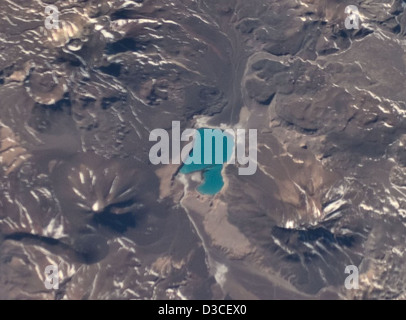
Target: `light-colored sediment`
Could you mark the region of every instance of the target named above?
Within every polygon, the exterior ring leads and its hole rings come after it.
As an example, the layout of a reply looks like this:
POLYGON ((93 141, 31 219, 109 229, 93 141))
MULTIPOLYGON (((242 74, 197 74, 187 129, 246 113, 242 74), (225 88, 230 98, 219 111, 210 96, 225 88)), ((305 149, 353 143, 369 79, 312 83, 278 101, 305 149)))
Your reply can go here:
POLYGON ((250 254, 253 253, 254 250, 249 240, 233 225, 227 220, 227 204, 218 198, 211 199, 211 197, 198 194, 197 191, 189 191, 182 200, 182 205, 193 215, 198 215, 202 219, 204 230, 208 236, 212 245, 217 247, 226 252, 230 258, 237 259, 241 259, 250 254))
POLYGON ((172 189, 173 177, 177 170, 179 166, 180 165, 169 164, 171 165, 166 165, 161 167, 155 171, 156 174, 160 180, 160 199, 163 199, 171 195, 173 191, 172 189))

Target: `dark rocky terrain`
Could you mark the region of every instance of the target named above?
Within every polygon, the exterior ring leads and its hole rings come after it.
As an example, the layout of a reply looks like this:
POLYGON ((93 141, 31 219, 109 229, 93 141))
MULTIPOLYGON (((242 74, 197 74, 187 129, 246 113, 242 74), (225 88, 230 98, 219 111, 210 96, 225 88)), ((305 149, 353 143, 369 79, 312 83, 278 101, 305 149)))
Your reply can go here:
POLYGON ((406 5, 400 0, 337 1, 333 0, 167 0, 102 0, 98 1, 0 0, 0 299, 13 299, 405 299, 406 285, 406 116, 406 5), (149 132, 156 128, 170 129, 172 121, 181 121, 182 129, 204 127, 258 129, 258 170, 254 176, 240 176, 235 165, 224 166, 225 188, 214 197, 200 195, 195 189, 197 176, 177 176, 179 165, 153 166, 149 161, 149 132), (357 5, 361 16, 361 29, 348 31, 344 26, 346 5, 357 5), (59 290, 46 290, 44 268, 52 263, 59 266, 60 280, 59 290), (44 26, 46 5, 55 4, 60 12, 60 29, 48 31, 44 26), (350 264, 360 268, 360 289, 345 290, 345 267, 350 264))

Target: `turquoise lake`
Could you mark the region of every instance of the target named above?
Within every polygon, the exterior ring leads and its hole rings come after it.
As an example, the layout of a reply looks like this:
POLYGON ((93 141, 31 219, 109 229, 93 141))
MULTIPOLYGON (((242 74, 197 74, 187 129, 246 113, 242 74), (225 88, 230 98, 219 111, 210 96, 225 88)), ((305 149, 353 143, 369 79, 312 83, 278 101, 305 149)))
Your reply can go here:
POLYGON ((224 181, 221 172, 224 164, 231 158, 234 146, 234 140, 229 136, 230 140, 221 130, 212 131, 215 129, 202 128, 197 130, 199 133, 201 138, 195 140, 195 144, 191 152, 187 161, 192 163, 185 163, 180 170, 180 173, 185 174, 202 171, 203 173, 203 182, 197 189, 201 194, 214 195, 221 191, 224 185, 224 181), (212 148, 212 159, 206 163, 204 158, 205 152, 205 143, 204 134, 205 130, 213 134, 211 146, 212 148), (221 164, 216 164, 215 159, 219 152, 222 156, 221 164), (215 140, 221 138, 223 139, 223 146, 216 146, 215 140), (194 156, 197 148, 201 149, 200 156, 196 154, 197 161, 194 156))

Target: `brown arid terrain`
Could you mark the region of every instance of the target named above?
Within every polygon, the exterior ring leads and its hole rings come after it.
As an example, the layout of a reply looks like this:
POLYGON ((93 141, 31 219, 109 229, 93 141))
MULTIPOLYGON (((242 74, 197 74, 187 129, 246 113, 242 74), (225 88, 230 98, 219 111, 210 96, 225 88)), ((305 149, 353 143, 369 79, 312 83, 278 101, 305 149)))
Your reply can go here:
POLYGON ((406 3, 401 0, 247 0, 99 0, 9 0, 0 2, 0 299, 405 299, 406 285, 406 42, 406 3), (200 194, 197 188, 202 182, 202 173, 182 174, 178 164, 153 165, 149 158, 150 132, 158 127, 170 131, 173 121, 180 121, 182 128, 257 129, 257 171, 252 175, 239 175, 239 164, 224 164, 222 171, 224 186, 216 195, 200 194), (57 265, 59 274, 59 288, 51 291, 44 286, 46 266, 57 265), (352 265, 359 269, 359 290, 347 290, 345 268, 352 265), (359 29, 346 28, 346 6, 357 6, 360 19, 359 29), (59 9, 58 29, 46 29, 49 4, 59 9))

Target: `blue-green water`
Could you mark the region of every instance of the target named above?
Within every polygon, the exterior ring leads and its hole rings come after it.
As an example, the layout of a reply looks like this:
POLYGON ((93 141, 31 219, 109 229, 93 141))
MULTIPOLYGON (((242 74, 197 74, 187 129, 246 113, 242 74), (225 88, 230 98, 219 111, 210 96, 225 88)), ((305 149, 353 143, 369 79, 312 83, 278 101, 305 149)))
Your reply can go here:
POLYGON ((187 160, 180 170, 180 173, 187 174, 200 171, 203 171, 204 182, 196 189, 203 194, 213 195, 221 191, 224 185, 224 181, 221 172, 223 167, 223 163, 227 162, 230 158, 232 154, 234 146, 234 140, 229 136, 232 139, 227 139, 226 134, 219 130, 213 131, 213 129, 202 128, 197 130, 199 132, 201 139, 196 139, 194 147, 187 160), (205 145, 204 135, 204 130, 208 130, 213 133, 212 144, 212 157, 211 161, 205 161, 205 146, 210 147, 207 143, 205 145), (216 137, 223 139, 223 146, 219 145, 217 146, 215 142, 216 137), (221 162, 216 164, 215 162, 217 153, 221 153, 222 157, 221 162), (199 146, 201 151, 200 156, 194 153, 199 146))

